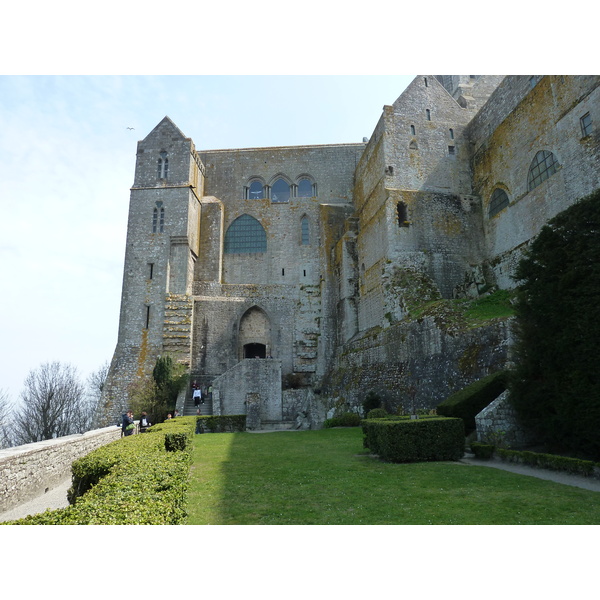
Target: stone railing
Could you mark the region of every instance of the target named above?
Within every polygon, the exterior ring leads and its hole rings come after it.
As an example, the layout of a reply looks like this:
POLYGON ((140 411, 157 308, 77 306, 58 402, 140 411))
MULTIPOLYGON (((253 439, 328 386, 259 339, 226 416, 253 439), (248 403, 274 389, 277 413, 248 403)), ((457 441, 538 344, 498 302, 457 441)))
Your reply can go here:
POLYGON ((4 512, 33 498, 56 486, 69 477, 72 462, 97 448, 122 437, 120 427, 112 426, 82 433, 0 450, 0 512, 4 512))

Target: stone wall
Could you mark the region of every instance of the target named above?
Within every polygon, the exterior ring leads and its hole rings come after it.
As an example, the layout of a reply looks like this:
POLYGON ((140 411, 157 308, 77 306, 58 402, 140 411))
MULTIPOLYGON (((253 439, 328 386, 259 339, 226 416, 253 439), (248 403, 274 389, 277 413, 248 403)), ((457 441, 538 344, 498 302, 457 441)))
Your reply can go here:
POLYGON ((535 442, 534 438, 521 425, 514 409, 511 405, 508 398, 509 392, 505 391, 495 400, 475 417, 477 438, 479 442, 499 444, 512 448, 523 448, 535 442))
POLYGON ((122 433, 120 427, 113 426, 86 432, 6 449, 0 451, 0 512, 4 512, 35 497, 56 486, 70 475, 72 462, 97 448, 120 438, 122 433))

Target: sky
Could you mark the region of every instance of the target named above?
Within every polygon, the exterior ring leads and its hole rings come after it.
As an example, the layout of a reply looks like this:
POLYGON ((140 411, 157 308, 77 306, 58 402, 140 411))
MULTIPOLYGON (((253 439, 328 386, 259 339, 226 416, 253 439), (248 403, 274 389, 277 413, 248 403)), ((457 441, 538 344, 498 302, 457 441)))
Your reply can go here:
POLYGON ((17 401, 28 373, 44 363, 56 361, 76 366, 83 380, 112 358, 117 339, 129 197, 134 174, 136 146, 167 114, 186 136, 192 137, 197 149, 211 149, 360 142, 371 135, 385 104, 392 104, 415 76, 201 76, 0 75, 0 205, 4 218, 0 220, 0 263, 2 267, 0 302, 0 388, 17 401))

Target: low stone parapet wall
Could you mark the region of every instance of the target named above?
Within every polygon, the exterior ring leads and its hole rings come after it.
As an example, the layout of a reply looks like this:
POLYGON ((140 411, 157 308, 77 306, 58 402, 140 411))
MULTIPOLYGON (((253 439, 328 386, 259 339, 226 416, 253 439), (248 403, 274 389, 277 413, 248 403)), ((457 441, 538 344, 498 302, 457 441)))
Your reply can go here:
POLYGON ((41 494, 57 485, 70 475, 72 462, 97 448, 122 437, 120 427, 113 426, 90 431, 83 434, 77 434, 0 450, 0 512, 6 511, 41 494))

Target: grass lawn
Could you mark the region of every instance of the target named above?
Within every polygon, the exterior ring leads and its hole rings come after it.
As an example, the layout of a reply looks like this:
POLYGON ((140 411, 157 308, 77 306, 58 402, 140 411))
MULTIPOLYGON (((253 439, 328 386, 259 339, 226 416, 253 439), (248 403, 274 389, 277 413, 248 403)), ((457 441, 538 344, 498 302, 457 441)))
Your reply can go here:
POLYGON ((367 525, 468 524, 542 524, 551 525, 600 524, 600 493, 585 490, 490 468, 450 462, 403 464, 384 463, 373 457, 362 446, 362 430, 357 427, 291 432, 220 434, 196 435, 188 504, 188 524, 254 524, 303 525, 312 524, 367 525))

